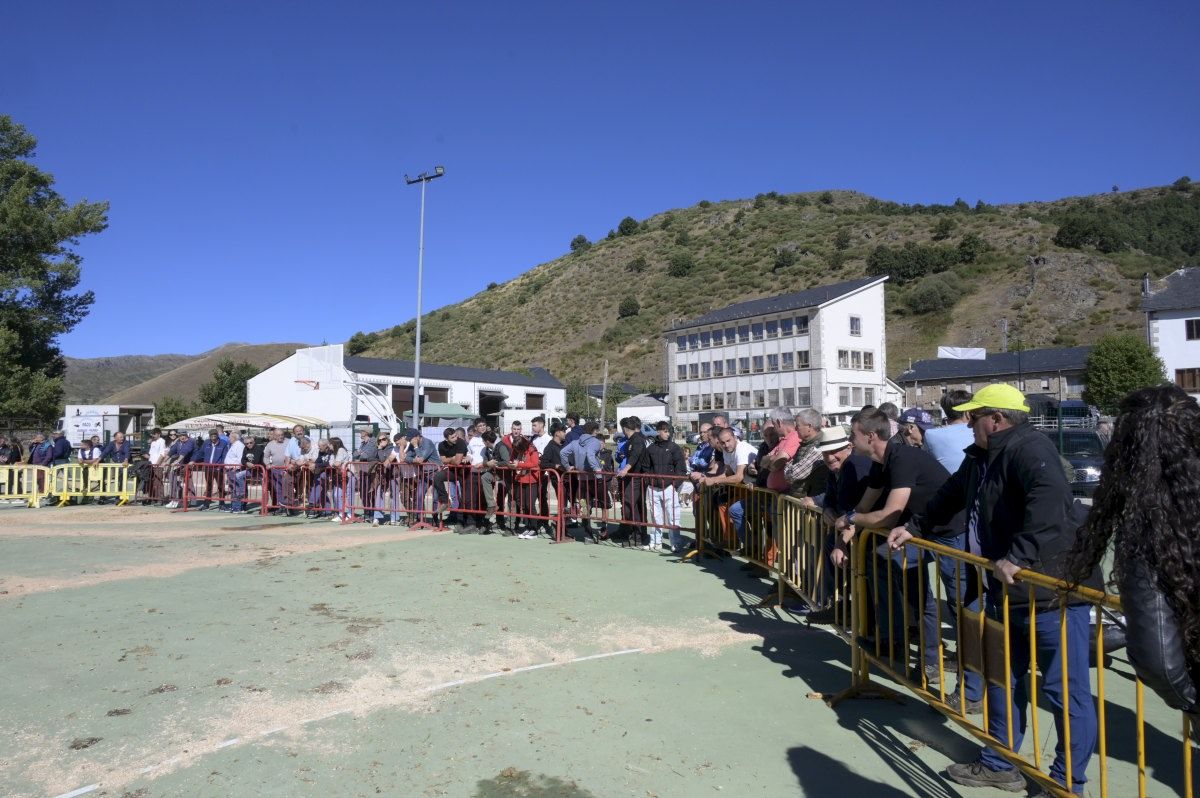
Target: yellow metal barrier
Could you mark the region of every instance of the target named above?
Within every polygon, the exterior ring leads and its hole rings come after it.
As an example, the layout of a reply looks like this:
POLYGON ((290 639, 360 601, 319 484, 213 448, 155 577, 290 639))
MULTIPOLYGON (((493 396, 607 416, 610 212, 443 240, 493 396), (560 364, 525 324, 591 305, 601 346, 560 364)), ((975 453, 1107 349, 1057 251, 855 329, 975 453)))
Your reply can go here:
POLYGON ((0 500, 18 500, 26 502, 28 507, 36 507, 47 494, 46 488, 49 482, 50 471, 46 466, 23 465, 0 465, 0 500))
MULTIPOLYGON (((780 601, 788 589, 802 597, 811 607, 833 612, 832 629, 850 644, 852 686, 829 700, 831 707, 848 697, 900 697, 894 690, 871 680, 872 668, 890 678, 971 733, 1054 796, 1071 797, 1071 723, 1061 723, 1067 786, 1066 790, 1042 771, 1043 759, 1055 757, 1054 749, 1045 752, 1039 714, 1038 615, 1058 614, 1057 644, 1060 651, 1068 652, 1067 604, 1085 605, 1093 619, 1105 611, 1121 613, 1120 597, 1081 587, 1071 590, 1062 581, 1031 571, 1020 571, 1016 585, 1004 586, 991 613, 982 609, 991 561, 921 538, 908 542, 903 553, 906 562, 911 552, 916 563, 907 568, 894 567, 885 547, 888 530, 864 530, 849 545, 849 568, 834 568, 829 557, 834 540, 832 527, 819 511, 804 506, 801 500, 745 485, 697 490, 693 503, 699 556, 716 549, 764 567, 777 581, 780 601), (989 706, 987 684, 1013 706, 1013 644, 1018 641, 1028 649, 1028 717, 1031 723, 1023 746, 1015 746, 1017 729, 1009 712, 998 736, 988 733, 988 721, 999 710, 989 706), (975 672, 984 685, 980 721, 972 717, 963 678, 954 689, 945 683, 949 664, 961 674, 975 672), (938 639, 927 640, 926 624, 921 623, 927 590, 934 598, 932 624, 938 639), (1010 597, 1027 600, 1028 630, 1018 629, 1010 597), (1034 599, 1035 587, 1051 591, 1060 598, 1056 607, 1039 609, 1034 599), (980 605, 974 610, 964 584, 977 586, 980 605), (924 667, 930 651, 935 651, 935 677, 931 678, 924 667), (943 583, 943 566, 954 575, 954 588, 943 583), (880 614, 889 617, 889 631, 881 633, 880 614), (946 647, 952 636, 958 642, 953 653, 946 647)), ((1097 626, 1089 698, 1097 698, 1096 784, 1101 798, 1132 793, 1110 790, 1110 737, 1108 721, 1115 681, 1107 679, 1103 627, 1097 626)), ((1138 798, 1147 796, 1146 719, 1142 683, 1125 673, 1115 684, 1130 689, 1127 704, 1134 709, 1138 798)), ((1194 798, 1196 780, 1188 718, 1182 712, 1182 796, 1194 798)), ((1062 655, 1060 673, 1062 706, 1071 707, 1068 655, 1062 655)))
POLYGON ((136 479, 126 464, 107 463, 91 466, 86 466, 79 464, 65 464, 54 467, 51 471, 50 486, 47 493, 56 497, 60 506, 68 504, 72 498, 115 498, 119 506, 128 503, 136 493, 136 479))
MULTIPOLYGON (((888 530, 862 530, 854 543, 852 566, 854 582, 855 660, 852 685, 838 700, 880 690, 869 682, 872 667, 904 686, 965 729, 1055 796, 1070 798, 1072 783, 1071 722, 1061 722, 1066 789, 1041 771, 1043 755, 1055 753, 1042 751, 1038 717, 1040 685, 1038 655, 1048 647, 1038 640, 1038 614, 1052 613, 1058 616, 1056 633, 1061 666, 1061 704, 1068 715, 1071 709, 1067 607, 1086 607, 1091 620, 1103 610, 1121 613, 1120 597, 1081 587, 1073 589, 1060 580, 1023 569, 1012 586, 1000 584, 1000 594, 989 611, 976 611, 964 604, 964 593, 946 594, 958 621, 956 631, 958 672, 975 672, 985 681, 980 724, 960 709, 967 705, 963 678, 958 680, 957 708, 948 702, 946 679, 946 638, 942 630, 941 603, 937 602, 937 686, 926 676, 924 658, 929 647, 920 617, 925 588, 942 593, 940 560, 949 559, 972 573, 968 581, 977 586, 982 604, 992 563, 984 558, 918 538, 905 544, 933 561, 933 585, 926 585, 925 562, 912 568, 917 579, 895 575, 891 560, 875 553, 886 541, 888 530), (987 730, 993 713, 988 694, 1002 690, 1006 704, 1013 706, 1013 645, 1028 646, 1029 751, 1013 745, 1017 730, 1011 712, 1003 713, 1003 730, 998 737, 987 730), (879 615, 896 618, 895 598, 901 602, 902 631, 881 627, 879 615), (1054 591, 1055 607, 1038 609, 1034 588, 1054 591), (1028 632, 1020 629, 1014 619, 1016 596, 1028 610, 1028 632), (911 631, 913 617, 917 620, 915 637, 911 631)), ((1099 796, 1109 797, 1108 699, 1103 627, 1095 635, 1095 692, 1097 715, 1099 796)), ((1146 797, 1146 723, 1142 682, 1134 680, 1138 798, 1146 797)), ((1195 783, 1188 718, 1182 712, 1182 740, 1183 796, 1193 798, 1195 783)))

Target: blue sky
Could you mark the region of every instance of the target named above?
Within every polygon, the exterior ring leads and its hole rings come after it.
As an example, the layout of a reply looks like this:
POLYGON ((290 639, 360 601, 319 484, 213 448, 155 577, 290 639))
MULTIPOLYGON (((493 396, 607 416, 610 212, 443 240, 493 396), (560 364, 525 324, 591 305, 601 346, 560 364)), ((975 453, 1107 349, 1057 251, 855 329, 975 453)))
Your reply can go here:
POLYGON ((210 2, 17 3, 6 8, 0 107, 39 138, 37 165, 53 173, 68 199, 108 199, 111 228, 82 242, 85 287, 97 292, 93 313, 61 343, 71 356, 202 351, 229 341, 335 341, 405 321, 414 315, 419 191, 402 178, 444 163, 448 175, 429 185, 425 310, 454 302, 563 253, 574 234, 601 237, 623 217, 764 192, 848 188, 903 202, 1032 200, 1167 183, 1186 173, 1200 179, 1200 64, 1193 55, 1200 8, 1195 2, 831 3, 786 2, 210 2))

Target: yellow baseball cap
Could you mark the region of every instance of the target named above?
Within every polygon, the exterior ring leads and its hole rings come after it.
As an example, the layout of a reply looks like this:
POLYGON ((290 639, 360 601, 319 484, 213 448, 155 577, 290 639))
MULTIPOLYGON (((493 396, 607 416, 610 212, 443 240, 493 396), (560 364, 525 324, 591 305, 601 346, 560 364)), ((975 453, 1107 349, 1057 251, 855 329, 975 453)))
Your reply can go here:
POLYGON ((976 392, 971 401, 952 407, 956 411, 968 411, 983 408, 991 408, 1003 410, 1015 410, 1029 412, 1030 408, 1027 403, 1024 395, 1016 388, 1006 383, 997 383, 988 385, 976 392))

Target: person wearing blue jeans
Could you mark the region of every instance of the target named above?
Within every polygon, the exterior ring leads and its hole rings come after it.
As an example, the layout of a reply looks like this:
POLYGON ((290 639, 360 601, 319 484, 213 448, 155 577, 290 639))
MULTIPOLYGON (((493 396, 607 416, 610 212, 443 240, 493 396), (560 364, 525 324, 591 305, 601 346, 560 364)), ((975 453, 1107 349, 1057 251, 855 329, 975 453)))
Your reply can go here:
MULTIPOLYGON (((1049 772, 1054 780, 1065 786, 1067 767, 1064 745, 1064 691, 1069 702, 1065 716, 1070 725, 1071 790, 1082 795, 1087 780, 1086 767, 1098 741, 1097 716, 1089 676, 1090 605, 1079 604, 1066 607, 1067 681, 1065 689, 1062 680, 1061 611, 1057 609, 1039 610, 1036 614, 1037 664, 1041 672, 1042 693, 1054 715, 1057 734, 1056 755, 1049 772)), ((1028 719, 1029 702, 1027 674, 1036 682, 1036 677, 1030 674, 1030 611, 1009 607, 1009 634, 1012 706, 1006 710, 1004 686, 988 684, 988 733, 1007 746, 1009 718, 1012 718, 1012 750, 1020 751, 1028 719)), ((984 747, 978 762, 992 771, 1018 773, 1013 765, 991 747, 984 747)), ((991 590, 986 603, 989 616, 1002 619, 1001 599, 991 590)))
MULTIPOLYGON (((1060 625, 1062 599, 1056 591, 1021 584, 1024 570, 1058 579, 1064 576, 1065 557, 1075 544, 1083 510, 1074 502, 1053 441, 1029 423, 1029 407, 1022 392, 1001 382, 985 386, 953 410, 966 414, 974 443, 966 448, 962 463, 923 508, 889 534, 889 544, 897 550, 914 535, 932 536, 935 529, 966 512, 966 550, 988 561, 985 607, 995 617, 1003 600, 1005 586, 1019 585, 1008 593, 1009 642, 1012 706, 1005 706, 1005 688, 988 684, 989 732, 999 746, 1007 747, 1011 723, 1013 750, 1020 748, 1027 720, 1030 632, 1034 632, 1045 697, 1055 714, 1058 743, 1050 777, 1079 794, 1084 790, 1086 769, 1097 741, 1096 714, 1088 675, 1089 606, 1067 606, 1065 631, 1060 625), (1069 725, 1071 768, 1067 773, 1064 742, 1069 725), (1063 657, 1066 661, 1068 702, 1064 708, 1063 657), (1036 629, 1030 630, 1031 602, 1036 608, 1036 629), (1066 632, 1065 650, 1060 634, 1066 632)), ((974 761, 949 765, 945 775, 957 784, 1022 792, 1027 787, 1021 772, 989 746, 974 761)), ((1096 568, 1082 584, 1093 589, 1104 589, 1100 573, 1096 568)))

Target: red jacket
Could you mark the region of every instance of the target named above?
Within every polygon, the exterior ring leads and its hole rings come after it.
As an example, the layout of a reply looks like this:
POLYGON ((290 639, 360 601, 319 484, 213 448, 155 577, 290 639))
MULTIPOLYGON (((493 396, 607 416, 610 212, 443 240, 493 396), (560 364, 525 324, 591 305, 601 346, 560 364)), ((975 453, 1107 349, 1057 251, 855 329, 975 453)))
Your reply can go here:
POLYGON ((516 482, 523 484, 536 484, 540 479, 539 454, 536 448, 531 445, 522 459, 513 461, 513 466, 517 469, 516 474, 516 482))

